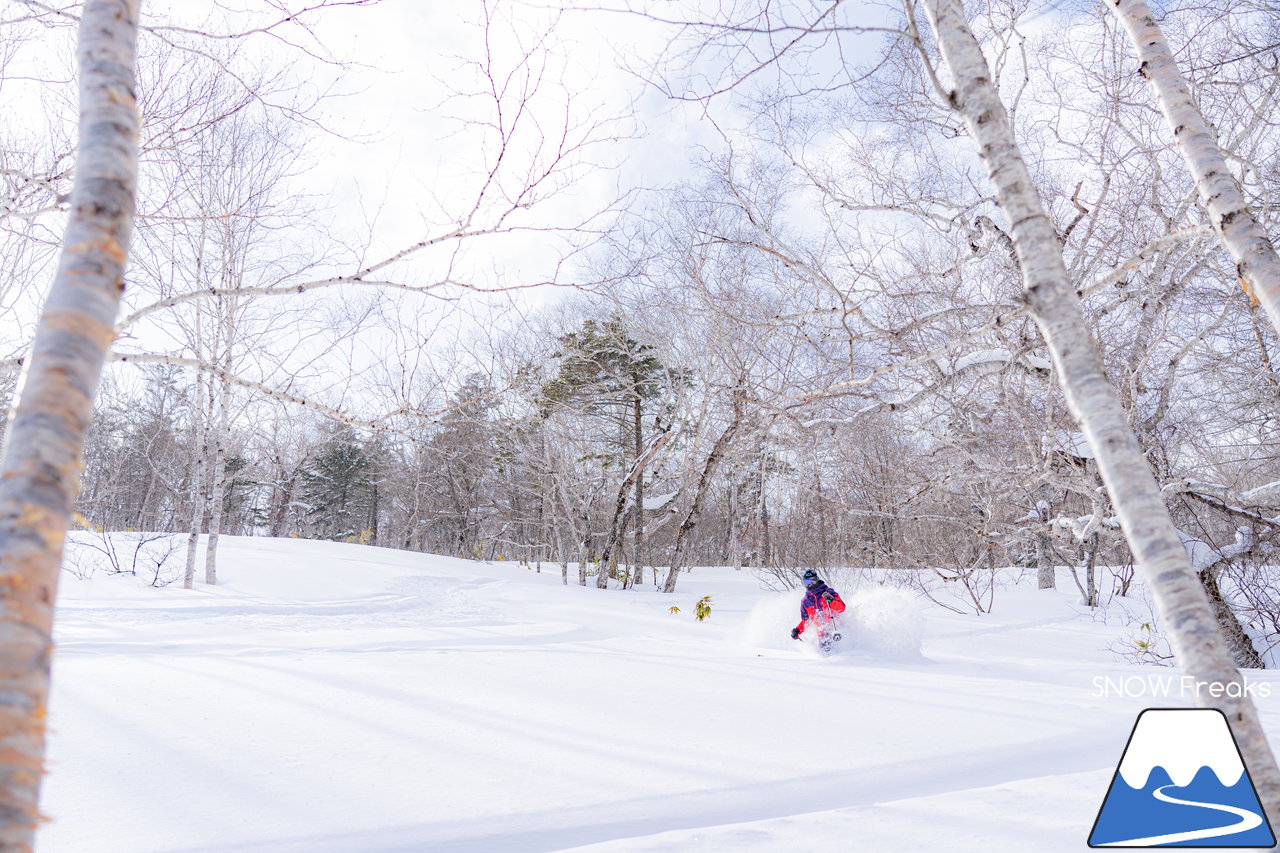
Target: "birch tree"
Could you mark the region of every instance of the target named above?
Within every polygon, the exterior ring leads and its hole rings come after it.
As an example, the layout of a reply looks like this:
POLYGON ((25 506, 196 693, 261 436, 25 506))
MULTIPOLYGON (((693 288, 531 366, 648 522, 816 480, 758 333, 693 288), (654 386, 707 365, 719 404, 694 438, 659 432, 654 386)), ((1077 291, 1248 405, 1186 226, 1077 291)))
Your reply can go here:
POLYGON ((17 403, 10 419, 0 482, 0 581, 5 591, 0 619, 0 807, 0 850, 32 851, 38 818, 37 804, 43 765, 54 609, 63 544, 78 487, 83 443, 103 362, 112 340, 130 240, 137 182, 138 117, 134 82, 140 0, 87 0, 82 10, 78 46, 80 115, 76 173, 58 272, 42 313, 33 349, 24 366, 17 403))
POLYGON ((1148 81, 1177 146, 1195 182, 1196 189, 1216 234, 1235 262, 1241 283, 1265 310, 1274 328, 1280 331, 1280 258, 1273 243, 1247 203, 1239 183, 1225 159, 1216 134, 1197 106, 1160 27, 1145 0, 1107 0, 1107 5, 1126 30, 1134 46, 1139 63, 1138 73, 1148 81))
POLYGON ((696 478, 689 506, 677 531, 669 567, 662 591, 669 594, 674 592, 680 571, 685 567, 690 543, 690 535, 697 526, 712 482, 722 461, 744 421, 744 414, 740 393, 734 400, 733 409, 729 423, 715 440, 696 478))
MULTIPOLYGON (((1159 488, 1128 425, 1126 415, 1104 373, 1096 345, 1090 335, 1063 258, 1059 235, 1044 211, 982 51, 969 26, 960 0, 923 0, 951 81, 939 82, 940 94, 962 117, 985 166, 1007 220, 1024 281, 1025 299, 1050 349, 1066 398, 1091 447, 1133 553, 1149 584, 1182 669, 1198 681, 1219 684, 1238 696, 1215 700, 1202 692, 1197 701, 1220 708, 1231 720, 1265 806, 1272 811, 1280 810, 1280 773, 1253 704, 1220 633, 1209 602, 1173 524, 1159 488)), ((916 19, 913 3, 907 0, 908 21, 916 19)))

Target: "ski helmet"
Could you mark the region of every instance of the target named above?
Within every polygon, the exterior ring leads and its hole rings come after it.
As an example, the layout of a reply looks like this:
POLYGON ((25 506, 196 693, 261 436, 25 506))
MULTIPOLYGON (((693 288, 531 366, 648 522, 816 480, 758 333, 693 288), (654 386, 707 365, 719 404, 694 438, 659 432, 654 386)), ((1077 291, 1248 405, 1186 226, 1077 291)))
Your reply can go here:
POLYGON ((802 581, 805 587, 812 587, 821 581, 816 571, 809 569, 804 572, 802 576, 802 581))

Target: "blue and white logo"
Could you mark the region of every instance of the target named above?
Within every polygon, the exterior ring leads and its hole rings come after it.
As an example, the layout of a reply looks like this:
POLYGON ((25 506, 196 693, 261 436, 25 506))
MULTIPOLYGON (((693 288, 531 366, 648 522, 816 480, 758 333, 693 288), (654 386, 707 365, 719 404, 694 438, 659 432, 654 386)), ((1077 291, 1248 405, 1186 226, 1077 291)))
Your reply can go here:
POLYGON ((1149 709, 1140 713, 1089 838, 1089 847, 1123 847, 1270 848, 1277 844, 1224 714, 1215 709, 1149 709))

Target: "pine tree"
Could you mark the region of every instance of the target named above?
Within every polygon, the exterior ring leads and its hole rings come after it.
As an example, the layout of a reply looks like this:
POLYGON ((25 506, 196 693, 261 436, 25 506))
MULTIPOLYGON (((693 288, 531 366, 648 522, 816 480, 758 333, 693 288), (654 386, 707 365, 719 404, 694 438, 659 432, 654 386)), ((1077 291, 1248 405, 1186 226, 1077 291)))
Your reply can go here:
POLYGON ((498 452, 495 447, 495 423, 491 420, 493 390, 487 376, 477 373, 468 376, 450 399, 450 407, 428 445, 434 513, 444 545, 461 557, 479 557, 483 552, 481 521, 486 508, 492 505, 487 493, 498 452))
POLYGON ((342 540, 358 538, 368 521, 374 493, 372 465, 368 453, 353 431, 344 425, 323 445, 307 464, 303 472, 301 498, 309 507, 307 518, 318 538, 342 540))
MULTIPOLYGON (((554 355, 560 360, 559 372, 543 387, 543 410, 547 413, 561 406, 574 407, 586 414, 602 418, 616 426, 617 441, 605 453, 607 462, 615 450, 623 481, 602 553, 598 585, 603 587, 617 560, 617 547, 625 528, 625 491, 627 473, 634 473, 634 490, 631 522, 635 537, 634 572, 630 580, 639 583, 642 566, 644 483, 643 471, 629 472, 641 458, 646 446, 645 414, 647 402, 661 399, 664 392, 676 383, 687 381, 682 372, 669 370, 655 355, 652 346, 638 342, 629 333, 622 319, 616 316, 602 323, 588 318, 580 329, 560 336, 561 350, 554 355)), ((663 431, 658 418, 654 416, 651 433, 663 431)))

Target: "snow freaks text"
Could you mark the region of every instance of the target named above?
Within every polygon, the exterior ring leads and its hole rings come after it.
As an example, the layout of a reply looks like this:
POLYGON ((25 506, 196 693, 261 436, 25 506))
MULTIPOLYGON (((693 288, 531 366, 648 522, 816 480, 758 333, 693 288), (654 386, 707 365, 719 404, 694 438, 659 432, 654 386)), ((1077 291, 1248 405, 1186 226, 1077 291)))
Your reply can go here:
POLYGON ((1096 676, 1092 678, 1093 698, 1117 697, 1122 698, 1177 698, 1192 699, 1248 696, 1255 699, 1268 698, 1272 695, 1272 685, 1266 682, 1248 683, 1229 683, 1202 681, 1189 676, 1161 675, 1133 676, 1096 676))

